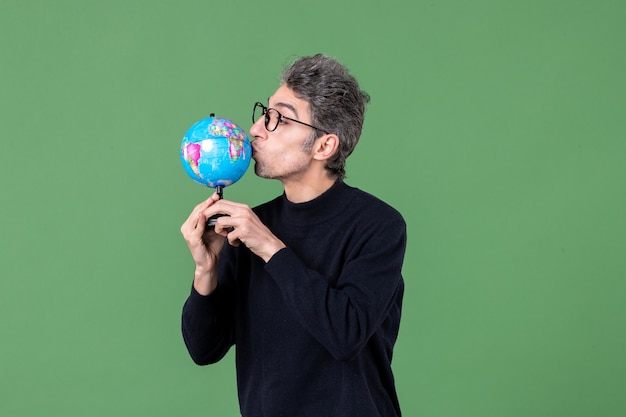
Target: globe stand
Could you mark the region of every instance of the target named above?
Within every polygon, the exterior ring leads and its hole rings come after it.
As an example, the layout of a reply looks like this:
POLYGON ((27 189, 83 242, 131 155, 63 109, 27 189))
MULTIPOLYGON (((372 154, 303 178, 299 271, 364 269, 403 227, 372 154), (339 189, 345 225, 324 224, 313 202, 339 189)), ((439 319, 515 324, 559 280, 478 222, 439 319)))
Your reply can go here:
MULTIPOLYGON (((216 223, 218 218, 221 217, 226 216, 225 214, 221 214, 219 213, 212 216, 208 219, 207 218, 206 225, 208 227, 214 227, 216 223)), ((220 200, 223 199, 223 186, 219 185, 216 187, 216 191, 218 195, 220 200)))

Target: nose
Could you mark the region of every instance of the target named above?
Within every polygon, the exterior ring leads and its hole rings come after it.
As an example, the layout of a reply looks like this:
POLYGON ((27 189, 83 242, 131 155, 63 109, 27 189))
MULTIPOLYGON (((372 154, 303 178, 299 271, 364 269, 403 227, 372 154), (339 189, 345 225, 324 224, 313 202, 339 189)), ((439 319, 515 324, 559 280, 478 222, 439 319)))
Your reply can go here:
POLYGON ((250 129, 250 133, 253 139, 251 140, 254 140, 262 137, 267 132, 264 126, 263 121, 263 117, 259 117, 253 124, 250 129))

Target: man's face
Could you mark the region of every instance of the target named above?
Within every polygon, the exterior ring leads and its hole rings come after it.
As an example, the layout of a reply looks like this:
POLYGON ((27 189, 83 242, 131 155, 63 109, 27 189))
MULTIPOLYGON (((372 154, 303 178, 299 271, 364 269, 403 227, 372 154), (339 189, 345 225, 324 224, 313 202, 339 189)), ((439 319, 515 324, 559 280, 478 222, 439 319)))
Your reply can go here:
MULTIPOLYGON (((260 117, 251 127, 250 132, 254 139, 252 145, 255 164, 255 172, 259 177, 283 180, 296 179, 306 173, 310 167, 313 159, 311 151, 304 149, 303 145, 316 133, 312 128, 286 119, 282 120, 275 131, 267 131, 264 125, 264 117, 260 117)), ((269 98, 268 107, 275 109, 283 115, 310 124, 310 106, 308 102, 297 97, 291 89, 283 85, 269 98)))

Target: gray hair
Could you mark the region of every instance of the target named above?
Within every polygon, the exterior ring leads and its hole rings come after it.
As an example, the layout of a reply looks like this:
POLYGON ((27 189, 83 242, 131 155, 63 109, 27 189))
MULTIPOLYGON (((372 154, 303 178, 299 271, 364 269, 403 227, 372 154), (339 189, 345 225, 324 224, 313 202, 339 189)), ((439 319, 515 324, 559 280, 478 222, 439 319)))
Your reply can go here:
MULTIPOLYGON (((300 58, 283 71, 280 82, 293 90, 299 98, 309 101, 311 112, 311 123, 329 132, 335 133, 339 139, 338 149, 332 158, 328 160, 325 167, 330 171, 331 176, 341 179, 345 178, 345 165, 347 157, 352 153, 357 144, 360 137, 364 120, 365 108, 371 97, 366 92, 361 90, 357 81, 349 72, 347 68, 333 58, 320 54, 300 58)), ((316 130, 315 135, 303 146, 311 147, 315 139, 321 136, 322 132, 316 130)))

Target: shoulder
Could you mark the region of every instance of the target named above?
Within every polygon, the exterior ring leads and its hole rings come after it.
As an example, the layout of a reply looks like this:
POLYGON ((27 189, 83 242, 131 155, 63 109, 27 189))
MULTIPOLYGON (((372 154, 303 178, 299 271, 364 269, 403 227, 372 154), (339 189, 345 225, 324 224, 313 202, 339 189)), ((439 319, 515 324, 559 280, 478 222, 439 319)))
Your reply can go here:
POLYGON ((391 205, 374 195, 361 189, 344 184, 345 192, 348 197, 349 195, 349 203, 347 207, 347 211, 356 214, 358 213, 372 217, 378 217, 385 220, 394 222, 405 223, 404 219, 401 213, 391 205))
POLYGON ((278 196, 273 199, 261 204, 254 207, 251 209, 257 214, 265 212, 270 212, 276 210, 279 206, 280 205, 283 198, 282 196, 278 196))
POLYGON ((283 196, 278 196, 271 200, 256 206, 252 208, 253 212, 265 223, 276 221, 280 218, 281 208, 283 201, 283 196))

